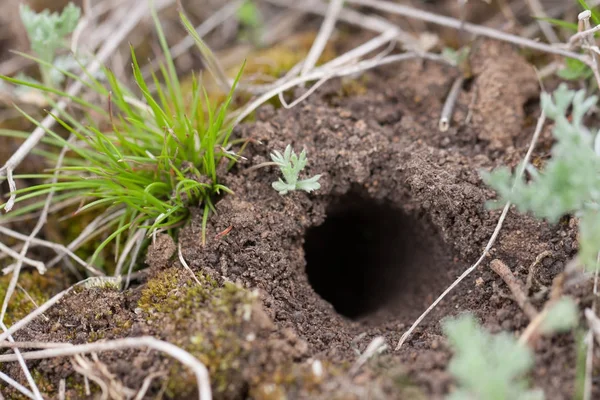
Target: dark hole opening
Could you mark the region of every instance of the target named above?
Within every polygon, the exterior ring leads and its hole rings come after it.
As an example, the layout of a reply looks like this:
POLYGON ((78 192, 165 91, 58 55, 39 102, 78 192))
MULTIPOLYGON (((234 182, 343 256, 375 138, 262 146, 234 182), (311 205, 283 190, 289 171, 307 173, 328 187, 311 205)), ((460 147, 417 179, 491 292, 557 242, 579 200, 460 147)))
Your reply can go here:
POLYGON ((434 229, 421 217, 407 213, 388 203, 372 200, 355 192, 340 198, 331 206, 324 224, 307 230, 304 247, 308 279, 314 291, 331 304, 339 314, 352 319, 359 318, 383 308, 395 309, 401 307, 411 314, 418 310, 425 299, 438 289, 439 278, 446 275, 439 273, 445 264, 439 257, 448 257, 434 229))

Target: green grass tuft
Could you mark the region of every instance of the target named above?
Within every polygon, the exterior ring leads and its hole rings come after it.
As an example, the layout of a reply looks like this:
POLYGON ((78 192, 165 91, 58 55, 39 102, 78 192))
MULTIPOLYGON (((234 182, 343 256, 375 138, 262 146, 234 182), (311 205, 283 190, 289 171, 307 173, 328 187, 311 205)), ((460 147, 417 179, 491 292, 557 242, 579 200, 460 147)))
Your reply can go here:
MULTIPOLYGON (((126 234, 129 238, 137 229, 146 228, 150 233, 160 230, 172 230, 185 222, 189 215, 189 206, 203 207, 203 243, 205 239, 206 222, 218 195, 232 191, 221 183, 222 173, 237 160, 237 155, 229 150, 232 127, 226 116, 242 71, 237 75, 224 102, 218 106, 211 103, 198 78, 194 77, 191 93, 183 93, 157 14, 152 12, 162 50, 166 61, 160 65, 160 72, 147 81, 143 76, 133 47, 131 51, 133 76, 136 87, 131 88, 124 84, 108 69, 104 69, 105 80, 100 81, 83 69, 87 88, 98 97, 107 101, 109 106, 99 107, 80 97, 70 97, 75 107, 52 116, 57 122, 57 129, 46 129, 45 144, 59 148, 68 148, 61 168, 40 174, 15 176, 15 178, 34 178, 45 182, 33 186, 16 190, 17 202, 34 199, 34 204, 12 211, 11 216, 39 210, 43 204, 43 196, 55 190, 57 199, 79 197, 82 203, 76 213, 99 208, 122 208, 126 211, 116 220, 112 221, 112 232, 97 248, 90 262, 112 241, 120 242, 126 234), (55 183, 51 181, 56 171, 58 179, 55 183), (70 133, 71 139, 65 139, 65 133, 70 133)), ((66 94, 51 86, 4 76, 0 76, 4 81, 42 91, 51 106, 56 106, 56 97, 66 94)), ((57 161, 57 153, 37 150, 51 161, 57 161)), ((0 131, 5 135, 25 137, 28 132, 0 131)), ((24 111, 19 109, 28 120, 41 128, 41 123, 24 111)), ((46 61, 38 59, 41 66, 57 68, 46 61)), ((72 79, 80 79, 72 73, 61 71, 72 79)))

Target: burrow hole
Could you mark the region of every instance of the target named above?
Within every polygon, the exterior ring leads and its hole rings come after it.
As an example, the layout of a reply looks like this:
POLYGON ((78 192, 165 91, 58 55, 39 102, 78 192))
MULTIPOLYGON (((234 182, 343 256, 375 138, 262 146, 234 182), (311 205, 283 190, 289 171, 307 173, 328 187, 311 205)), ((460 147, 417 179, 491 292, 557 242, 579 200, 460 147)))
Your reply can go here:
POLYGON ((308 280, 315 292, 331 304, 339 314, 351 319, 357 319, 384 308, 413 316, 419 310, 446 281, 448 274, 441 271, 447 265, 448 255, 436 231, 423 217, 406 212, 392 204, 371 199, 356 190, 335 200, 327 212, 327 218, 323 224, 309 229, 306 234, 304 247, 308 280))

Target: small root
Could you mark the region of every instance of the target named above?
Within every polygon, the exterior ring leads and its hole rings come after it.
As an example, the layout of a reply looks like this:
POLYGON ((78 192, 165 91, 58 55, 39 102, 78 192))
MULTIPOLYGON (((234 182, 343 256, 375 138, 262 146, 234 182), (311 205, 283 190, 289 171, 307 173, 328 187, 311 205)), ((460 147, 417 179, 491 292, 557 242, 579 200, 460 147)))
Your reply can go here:
POLYGON ((501 261, 495 258, 490 264, 490 268, 500 276, 507 285, 512 293, 515 301, 530 320, 534 320, 538 316, 538 312, 534 306, 530 302, 521 282, 515 277, 510 269, 501 261))

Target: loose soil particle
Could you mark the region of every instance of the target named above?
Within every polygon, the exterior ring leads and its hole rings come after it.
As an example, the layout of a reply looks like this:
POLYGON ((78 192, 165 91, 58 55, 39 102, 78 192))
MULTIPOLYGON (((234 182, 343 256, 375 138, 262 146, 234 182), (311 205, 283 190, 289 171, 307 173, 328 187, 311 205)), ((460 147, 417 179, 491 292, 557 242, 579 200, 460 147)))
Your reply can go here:
MULTIPOLYGON (((435 297, 480 256, 497 223, 499 211, 487 211, 484 203, 495 195, 481 181, 478 171, 506 164, 513 166, 523 157, 533 125, 526 111, 528 100, 537 95, 535 76, 512 47, 486 41, 474 56, 474 76, 470 91, 461 92, 451 130, 441 135, 436 126, 444 98, 457 74, 451 68, 430 62, 412 61, 371 73, 359 82, 365 85, 364 94, 347 98, 342 82, 331 82, 302 104, 290 110, 262 107, 255 122, 238 127, 235 134, 254 140, 226 184, 236 193, 217 203, 218 214, 209 219, 207 244, 201 245, 201 210, 194 210, 191 223, 179 233, 184 258, 203 283, 196 288, 187 271, 167 260, 175 248, 166 242, 149 250, 150 278, 146 285, 123 292, 88 290, 71 295, 51 310, 50 321, 40 320, 18 333, 17 339, 83 342, 104 338, 152 334, 185 347, 208 365, 217 398, 338 398, 442 398, 452 387, 452 379, 445 371, 451 353, 440 331, 441 318, 472 311, 490 331, 509 330, 518 335, 529 322, 488 265, 493 258, 501 259, 525 282, 529 266, 543 251, 551 252, 535 270, 535 290, 548 286, 576 251, 575 228, 569 221, 553 226, 510 212, 496 244, 481 267, 454 290, 420 326, 400 351, 387 353, 365 365, 357 376, 348 377, 348 368, 374 337, 382 334, 390 347, 435 297), (306 148, 310 162, 305 176, 323 173, 320 191, 279 196, 270 186, 280 175, 273 167, 248 172, 245 168, 268 160, 271 150, 282 150, 289 143, 297 150, 306 148), (314 360, 322 362, 324 375, 314 374, 314 360), (463 122, 471 107, 473 117, 468 125, 463 122), (249 306, 251 319, 241 318, 249 306)), ((574 392, 576 348, 572 334, 538 341, 532 383, 544 389, 547 399, 571 398, 574 392)), ((192 395, 193 379, 175 382, 172 373, 182 368, 155 353, 128 351, 99 356, 126 386, 136 389, 151 371, 171 371, 165 387, 156 381, 151 391, 182 399, 192 395)), ((74 374, 67 360, 39 361, 34 369, 51 382, 74 374)), ((551 138, 545 130, 539 148, 548 148, 551 138)), ((15 375, 19 368, 12 366, 6 367, 15 375)))

